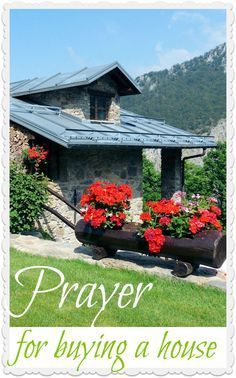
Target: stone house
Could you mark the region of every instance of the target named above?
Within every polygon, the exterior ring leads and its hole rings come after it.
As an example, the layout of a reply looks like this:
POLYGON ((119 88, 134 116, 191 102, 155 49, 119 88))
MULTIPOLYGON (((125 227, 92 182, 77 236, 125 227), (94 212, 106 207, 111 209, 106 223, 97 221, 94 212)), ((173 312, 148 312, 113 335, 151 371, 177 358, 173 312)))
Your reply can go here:
MULTIPOLYGON (((215 143, 212 137, 203 137, 194 135, 166 124, 163 120, 150 119, 124 110, 120 108, 120 96, 141 94, 139 88, 118 62, 109 65, 83 69, 69 74, 63 74, 59 73, 50 77, 18 81, 11 84, 10 137, 10 159, 18 162, 22 160, 22 150, 33 145, 47 145, 49 151, 47 175, 51 180, 50 186, 73 204, 77 205, 83 192, 89 184, 97 180, 105 180, 120 183, 129 183, 133 189, 133 199, 131 205, 131 210, 134 220, 138 220, 138 216, 142 209, 142 152, 144 148, 162 148, 162 194, 167 197, 182 188, 182 165, 181 152, 183 148, 199 148, 214 147, 215 143)), ((74 237, 73 231, 62 222, 49 212, 45 211, 44 215, 39 224, 58 239, 73 241, 74 237)), ((50 201, 50 206, 56 209, 74 223, 78 220, 78 214, 52 197, 50 201)))

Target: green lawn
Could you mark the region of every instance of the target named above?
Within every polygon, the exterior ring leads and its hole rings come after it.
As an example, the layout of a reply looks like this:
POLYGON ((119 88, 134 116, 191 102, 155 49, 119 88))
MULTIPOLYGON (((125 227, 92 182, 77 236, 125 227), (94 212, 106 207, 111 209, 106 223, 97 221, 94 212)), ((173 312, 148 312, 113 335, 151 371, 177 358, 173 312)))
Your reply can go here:
MULTIPOLYGON (((79 282, 79 289, 70 292, 62 308, 58 308, 62 292, 61 288, 46 294, 39 294, 36 298, 28 312, 21 318, 11 318, 10 326, 90 326, 96 314, 101 307, 101 295, 97 292, 94 297, 97 301, 96 305, 90 309, 85 306, 76 309, 75 305, 79 290, 85 284, 90 283, 104 284, 107 295, 112 293, 115 283, 127 284, 132 283, 135 287, 141 282, 146 284, 153 283, 153 287, 149 292, 145 292, 136 308, 128 306, 123 309, 118 308, 117 303, 118 295, 115 295, 97 319, 95 326, 174 326, 226 326, 226 294, 222 291, 215 288, 198 286, 184 281, 160 278, 146 274, 142 274, 131 271, 104 268, 76 260, 64 260, 34 256, 11 249, 11 277, 10 281, 11 301, 11 311, 18 314, 23 312, 30 300, 39 275, 39 271, 27 271, 19 278, 24 286, 19 285, 15 280, 15 273, 20 269, 31 266, 52 266, 63 272, 65 279, 71 285, 79 282)), ((59 280, 55 273, 50 272, 45 275, 41 289, 45 289, 57 285, 59 280)))

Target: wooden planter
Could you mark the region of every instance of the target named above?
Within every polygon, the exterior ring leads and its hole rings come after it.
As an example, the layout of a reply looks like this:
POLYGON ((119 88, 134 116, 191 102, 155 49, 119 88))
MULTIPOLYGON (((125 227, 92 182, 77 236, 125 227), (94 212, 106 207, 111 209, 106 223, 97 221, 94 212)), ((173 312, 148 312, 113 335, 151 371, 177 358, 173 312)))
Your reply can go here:
MULTIPOLYGON (((179 277, 185 277, 193 272, 193 270, 198 268, 200 264, 209 266, 215 268, 220 268, 226 258, 226 236, 217 231, 211 230, 199 232, 194 238, 182 238, 180 239, 167 236, 165 242, 157 256, 171 258, 177 261, 173 274, 179 277)), ((75 228, 75 232, 77 239, 81 242, 99 247, 103 247, 103 251, 98 254, 95 253, 94 258, 99 259, 110 256, 114 256, 118 249, 143 253, 150 255, 148 249, 148 245, 145 239, 141 238, 137 235, 138 227, 135 223, 127 223, 122 230, 108 230, 94 229, 87 223, 80 219, 75 228)))

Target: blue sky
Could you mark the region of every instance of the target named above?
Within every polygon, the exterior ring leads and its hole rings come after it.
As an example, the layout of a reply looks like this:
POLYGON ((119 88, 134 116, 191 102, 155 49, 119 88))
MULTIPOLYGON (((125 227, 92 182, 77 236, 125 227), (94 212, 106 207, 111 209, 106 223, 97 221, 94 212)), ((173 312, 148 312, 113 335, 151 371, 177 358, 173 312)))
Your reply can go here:
POLYGON ((168 10, 162 9, 139 10, 131 9, 94 9, 88 10, 76 9, 72 10, 58 9, 32 9, 10 10, 10 65, 11 81, 40 76, 51 75, 58 72, 68 72, 80 69, 85 66, 93 66, 110 63, 117 60, 133 77, 152 70, 158 70, 169 68, 174 64, 183 62, 201 54, 222 43, 226 40, 226 10, 200 9, 172 9, 168 10))

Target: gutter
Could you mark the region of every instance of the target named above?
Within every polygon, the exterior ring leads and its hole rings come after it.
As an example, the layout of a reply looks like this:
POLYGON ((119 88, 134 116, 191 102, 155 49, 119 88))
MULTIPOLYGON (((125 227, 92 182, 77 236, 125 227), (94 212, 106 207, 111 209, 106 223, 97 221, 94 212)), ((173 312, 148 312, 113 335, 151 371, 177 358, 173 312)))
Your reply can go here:
POLYGON ((182 167, 181 165, 182 173, 182 191, 184 191, 184 187, 185 173, 184 174, 185 170, 185 162, 186 160, 196 158, 205 156, 207 148, 205 146, 203 149, 203 152, 199 154, 188 156, 187 156, 183 158, 182 159, 181 163, 182 167))

